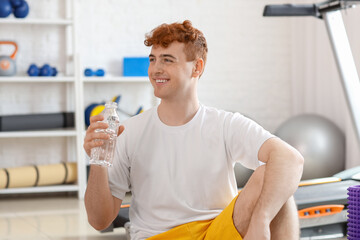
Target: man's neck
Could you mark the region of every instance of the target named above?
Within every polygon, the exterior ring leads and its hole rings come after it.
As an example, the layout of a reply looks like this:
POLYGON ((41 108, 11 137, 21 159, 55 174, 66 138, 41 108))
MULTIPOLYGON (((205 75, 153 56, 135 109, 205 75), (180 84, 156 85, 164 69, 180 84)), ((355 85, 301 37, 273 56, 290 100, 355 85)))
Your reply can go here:
POLYGON ((199 102, 197 98, 195 100, 191 101, 174 102, 170 101, 162 100, 158 108, 158 115, 161 121, 165 124, 169 126, 180 126, 185 124, 191 120, 195 115, 197 112, 199 108, 199 102))

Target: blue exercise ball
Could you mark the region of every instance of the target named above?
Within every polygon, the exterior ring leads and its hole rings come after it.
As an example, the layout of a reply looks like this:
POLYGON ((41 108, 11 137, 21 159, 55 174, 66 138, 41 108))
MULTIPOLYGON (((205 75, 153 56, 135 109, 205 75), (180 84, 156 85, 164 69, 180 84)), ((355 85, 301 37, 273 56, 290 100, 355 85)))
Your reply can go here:
POLYGON ((324 117, 313 114, 306 114, 293 117, 286 121, 276 130, 275 134, 298 150, 303 156, 305 160, 304 166, 304 170, 302 178, 303 180, 316 178, 329 177, 343 170, 345 166, 345 137, 342 131, 331 121, 324 117))

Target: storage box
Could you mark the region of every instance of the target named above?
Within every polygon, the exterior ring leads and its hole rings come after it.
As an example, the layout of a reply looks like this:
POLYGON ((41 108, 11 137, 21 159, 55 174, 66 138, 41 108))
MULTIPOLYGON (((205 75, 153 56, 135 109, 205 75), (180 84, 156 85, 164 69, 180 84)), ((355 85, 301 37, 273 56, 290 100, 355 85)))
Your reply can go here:
POLYGON ((149 58, 147 57, 124 57, 123 62, 123 76, 148 76, 149 58))

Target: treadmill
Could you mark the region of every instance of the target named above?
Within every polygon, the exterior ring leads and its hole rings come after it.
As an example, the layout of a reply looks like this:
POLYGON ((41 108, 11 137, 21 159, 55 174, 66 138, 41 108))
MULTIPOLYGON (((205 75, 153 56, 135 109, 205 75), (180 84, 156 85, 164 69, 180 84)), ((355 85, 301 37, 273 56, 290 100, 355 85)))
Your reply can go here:
MULTIPOLYGON (((360 167, 356 167, 337 174, 331 178, 317 179, 302 182, 299 187, 294 196, 299 210, 301 233, 301 239, 330 239, 346 237, 347 208, 347 189, 348 187, 360 184, 360 167)), ((342 11, 353 8, 360 4, 360 0, 329 0, 321 3, 301 5, 288 4, 276 5, 266 5, 263 14, 264 17, 300 17, 309 16, 324 20, 342 82, 342 87, 345 94, 348 107, 350 111, 353 125, 356 132, 358 143, 360 143, 360 83, 355 63, 350 46, 342 16, 342 11)))

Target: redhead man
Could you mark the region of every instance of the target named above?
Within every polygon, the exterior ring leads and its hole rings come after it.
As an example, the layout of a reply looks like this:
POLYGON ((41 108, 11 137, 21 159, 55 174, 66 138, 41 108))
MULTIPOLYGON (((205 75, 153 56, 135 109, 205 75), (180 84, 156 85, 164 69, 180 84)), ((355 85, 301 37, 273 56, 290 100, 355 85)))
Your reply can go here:
MULTIPOLYGON (((156 28, 146 36, 145 45, 151 47, 150 62, 148 73, 156 97, 161 99, 159 106, 153 108, 124 122, 119 131, 113 166, 109 169, 92 164, 85 199, 89 223, 96 229, 100 230, 109 226, 117 215, 126 192, 131 191, 132 199, 130 211, 131 229, 131 239, 190 239, 236 239, 253 240, 272 239, 281 240, 299 239, 299 228, 296 207, 292 196, 297 188, 303 170, 303 158, 296 150, 264 129, 256 123, 238 113, 232 113, 205 106, 198 101, 197 86, 205 67, 208 50, 206 40, 202 32, 192 26, 190 20, 182 23, 163 24, 156 28), (238 194, 233 167, 236 162, 255 170, 245 187, 238 194)), ((93 131, 99 128, 107 128, 106 124, 101 122, 103 116, 93 116, 84 141, 85 151, 90 154, 92 148, 100 145, 102 141, 93 141, 97 139, 107 139, 108 135, 93 131)))

